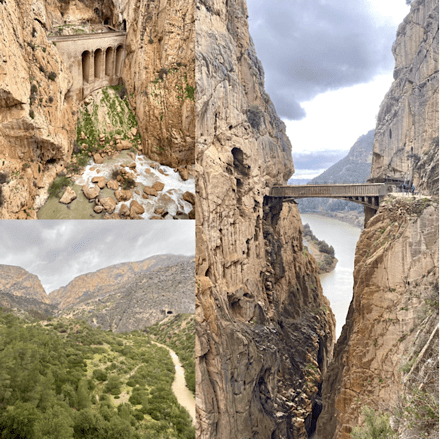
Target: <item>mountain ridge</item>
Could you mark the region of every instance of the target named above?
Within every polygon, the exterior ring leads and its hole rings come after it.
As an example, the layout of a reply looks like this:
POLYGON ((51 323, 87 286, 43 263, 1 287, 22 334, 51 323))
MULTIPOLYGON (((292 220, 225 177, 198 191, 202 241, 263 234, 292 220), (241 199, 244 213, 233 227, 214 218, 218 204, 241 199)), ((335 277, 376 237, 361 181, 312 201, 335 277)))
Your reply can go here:
POLYGON ((114 264, 96 271, 77 276, 65 286, 55 290, 48 295, 37 276, 20 267, 11 271, 21 275, 14 281, 13 274, 5 275, 11 272, 9 266, 0 266, 0 282, 8 286, 0 290, 0 305, 11 308, 52 316, 79 317, 93 325, 119 332, 125 332, 151 325, 161 320, 168 315, 180 313, 194 313, 194 272, 195 256, 166 254, 152 256, 140 261, 114 264), (36 296, 33 290, 29 291, 29 278, 38 287, 36 296), (24 286, 19 283, 22 279, 26 280, 24 286))

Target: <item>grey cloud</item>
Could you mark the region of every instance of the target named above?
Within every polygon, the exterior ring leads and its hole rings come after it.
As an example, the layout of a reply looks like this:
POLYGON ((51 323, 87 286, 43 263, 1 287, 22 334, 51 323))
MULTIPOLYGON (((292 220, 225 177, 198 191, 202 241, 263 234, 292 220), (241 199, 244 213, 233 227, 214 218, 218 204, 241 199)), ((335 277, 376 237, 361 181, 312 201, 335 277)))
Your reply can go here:
POLYGON ((195 230, 194 221, 165 221, 161 222, 151 221, 53 221, 0 221, 0 264, 18 265, 39 277, 47 292, 66 284, 78 275, 94 271, 116 263, 141 260, 153 255, 168 253, 190 255, 195 254, 195 230))
POLYGON ((345 157, 348 153, 348 151, 340 150, 323 150, 321 151, 316 151, 308 153, 298 152, 293 152, 292 155, 296 170, 304 169, 307 170, 320 170, 327 169, 335 163, 345 157))
POLYGON ((273 100, 280 116, 292 120, 304 118, 305 114, 299 103, 310 100, 320 93, 370 81, 378 74, 392 70, 394 62, 391 50, 396 30, 391 24, 380 25, 376 23, 366 0, 311 1, 299 0, 276 0, 269 2, 265 0, 248 0, 250 30, 259 56, 264 66, 266 79, 266 88, 273 100))

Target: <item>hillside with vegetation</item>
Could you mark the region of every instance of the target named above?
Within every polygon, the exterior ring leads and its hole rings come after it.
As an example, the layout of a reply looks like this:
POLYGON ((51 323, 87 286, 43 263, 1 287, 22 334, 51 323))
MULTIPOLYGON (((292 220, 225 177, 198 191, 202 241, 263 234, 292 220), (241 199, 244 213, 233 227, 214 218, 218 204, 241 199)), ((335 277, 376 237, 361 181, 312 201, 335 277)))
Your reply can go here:
POLYGON ((309 224, 304 224, 303 229, 303 236, 304 242, 306 246, 304 251, 309 252, 315 257, 317 265, 319 270, 319 274, 331 272, 335 267, 338 261, 335 256, 335 252, 333 246, 329 246, 324 240, 320 240, 315 236, 310 228, 309 224))
POLYGON ((151 343, 149 335, 141 331, 119 334, 92 327, 83 321, 72 319, 55 319, 51 321, 39 321, 35 319, 19 317, 8 310, 0 308, 0 429, 2 439, 22 438, 31 439, 77 439, 81 438, 100 439, 189 439, 195 437, 195 431, 188 413, 178 404, 171 387, 174 379, 174 366, 168 351, 151 343))

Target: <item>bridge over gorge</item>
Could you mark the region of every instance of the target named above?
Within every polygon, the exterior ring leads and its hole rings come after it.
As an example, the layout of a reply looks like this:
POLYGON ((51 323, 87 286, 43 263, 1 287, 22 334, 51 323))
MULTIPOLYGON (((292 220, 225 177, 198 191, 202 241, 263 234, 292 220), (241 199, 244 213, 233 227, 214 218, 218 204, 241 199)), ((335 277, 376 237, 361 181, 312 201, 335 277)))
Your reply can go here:
POLYGON ((120 31, 105 32, 89 34, 69 35, 48 37, 48 40, 55 44, 73 76, 73 84, 69 92, 76 100, 81 101, 94 91, 105 86, 117 85, 121 83, 121 79, 123 63, 125 56, 125 48, 126 32, 120 31))
POLYGON ((333 198, 342 199, 364 205, 365 217, 365 223, 374 215, 379 208, 380 202, 387 194, 395 190, 395 186, 391 184, 381 183, 365 183, 361 184, 331 184, 275 186, 271 188, 270 196, 285 199, 314 198, 333 198))

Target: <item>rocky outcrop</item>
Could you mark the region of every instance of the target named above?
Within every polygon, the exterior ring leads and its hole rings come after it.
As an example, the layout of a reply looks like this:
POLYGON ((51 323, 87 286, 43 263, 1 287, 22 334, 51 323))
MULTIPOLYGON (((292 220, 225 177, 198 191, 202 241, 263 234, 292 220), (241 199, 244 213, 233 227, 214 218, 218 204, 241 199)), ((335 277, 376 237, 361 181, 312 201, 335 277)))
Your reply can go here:
POLYGON ((197 294, 196 299, 196 371, 197 438, 305 438, 314 431, 317 415, 320 411, 320 392, 322 376, 332 349, 334 318, 322 293, 316 266, 303 250, 301 221, 296 206, 290 203, 278 204, 267 197, 271 186, 286 182, 293 172, 290 143, 285 134, 285 128, 264 88, 264 74, 248 32, 246 2, 242 1, 221 3, 198 1, 197 6, 196 76, 197 80, 196 125, 197 138, 196 161, 198 167, 196 213, 197 294))
POLYGON ((143 275, 154 271, 161 267, 170 267, 182 262, 189 262, 191 257, 171 255, 159 255, 137 262, 128 262, 110 266, 94 272, 81 275, 75 278, 67 285, 51 292, 49 296, 51 303, 55 304, 62 310, 66 308, 73 307, 89 299, 112 292, 115 288, 128 283, 136 276, 143 275))
POLYGON ((41 282, 37 276, 30 273, 21 267, 8 265, 0 265, 0 290, 2 293, 6 293, 21 297, 25 297, 35 299, 44 303, 50 303, 49 297, 48 297, 41 282))
MULTIPOLYGON (((317 439, 351 439, 351 429, 362 422, 361 409, 365 405, 394 415, 393 407, 402 407, 406 398, 410 398, 410 392, 403 379, 405 374, 409 372, 421 352, 427 352, 419 368, 432 362, 434 370, 438 352, 435 348, 435 333, 438 322, 438 203, 427 199, 411 200, 400 198, 390 198, 385 201, 376 215, 370 220, 362 233, 356 249, 353 299, 350 306, 346 322, 334 351, 334 357, 323 385, 324 409, 318 421, 317 439)), ((399 419, 394 419, 395 426, 399 419)))
POLYGON ((68 99, 66 95, 71 83, 71 77, 56 48, 46 39, 46 32, 51 27, 50 18, 51 3, 43 0, 30 1, 13 0, 0 3, 0 51, 2 58, 0 64, 0 172, 5 176, 1 186, 0 219, 17 219, 36 218, 35 201, 40 189, 46 188, 63 166, 73 147, 73 140, 71 134, 75 126, 75 103, 68 99))
POLYGON ((131 105, 135 111, 143 141, 142 147, 145 154, 164 165, 175 167, 194 164, 195 136, 195 115, 194 108, 195 86, 195 60, 194 49, 195 39, 194 16, 195 6, 194 1, 182 0, 168 0, 164 2, 154 2, 146 0, 126 1, 126 6, 122 8, 122 15, 127 21, 128 31, 126 44, 127 50, 123 78, 128 90, 131 105))
POLYGON ((438 188, 438 160, 430 163, 426 160, 426 156, 438 156, 439 104, 438 54, 439 40, 438 32, 439 20, 439 11, 438 0, 416 0, 411 3, 411 11, 399 27, 396 40, 393 46, 393 53, 395 58, 394 81, 380 108, 375 135, 371 177, 379 180, 385 177, 404 179, 412 179, 418 190, 428 194, 435 194, 435 188, 438 188), (426 167, 423 163, 435 168, 426 175, 426 167), (433 182, 432 176, 436 175, 437 183, 433 182))
MULTIPOLYGON (((195 309, 194 296, 194 258, 174 255, 165 255, 152 257, 142 262, 120 264, 106 268, 97 272, 75 278, 62 292, 66 295, 59 304, 62 311, 57 315, 84 319, 92 325, 116 332, 127 332, 151 326, 168 316, 180 313, 194 313, 195 309), (75 302, 67 304, 73 297, 75 302)), ((55 292, 57 301, 60 297, 60 292, 55 292)))

